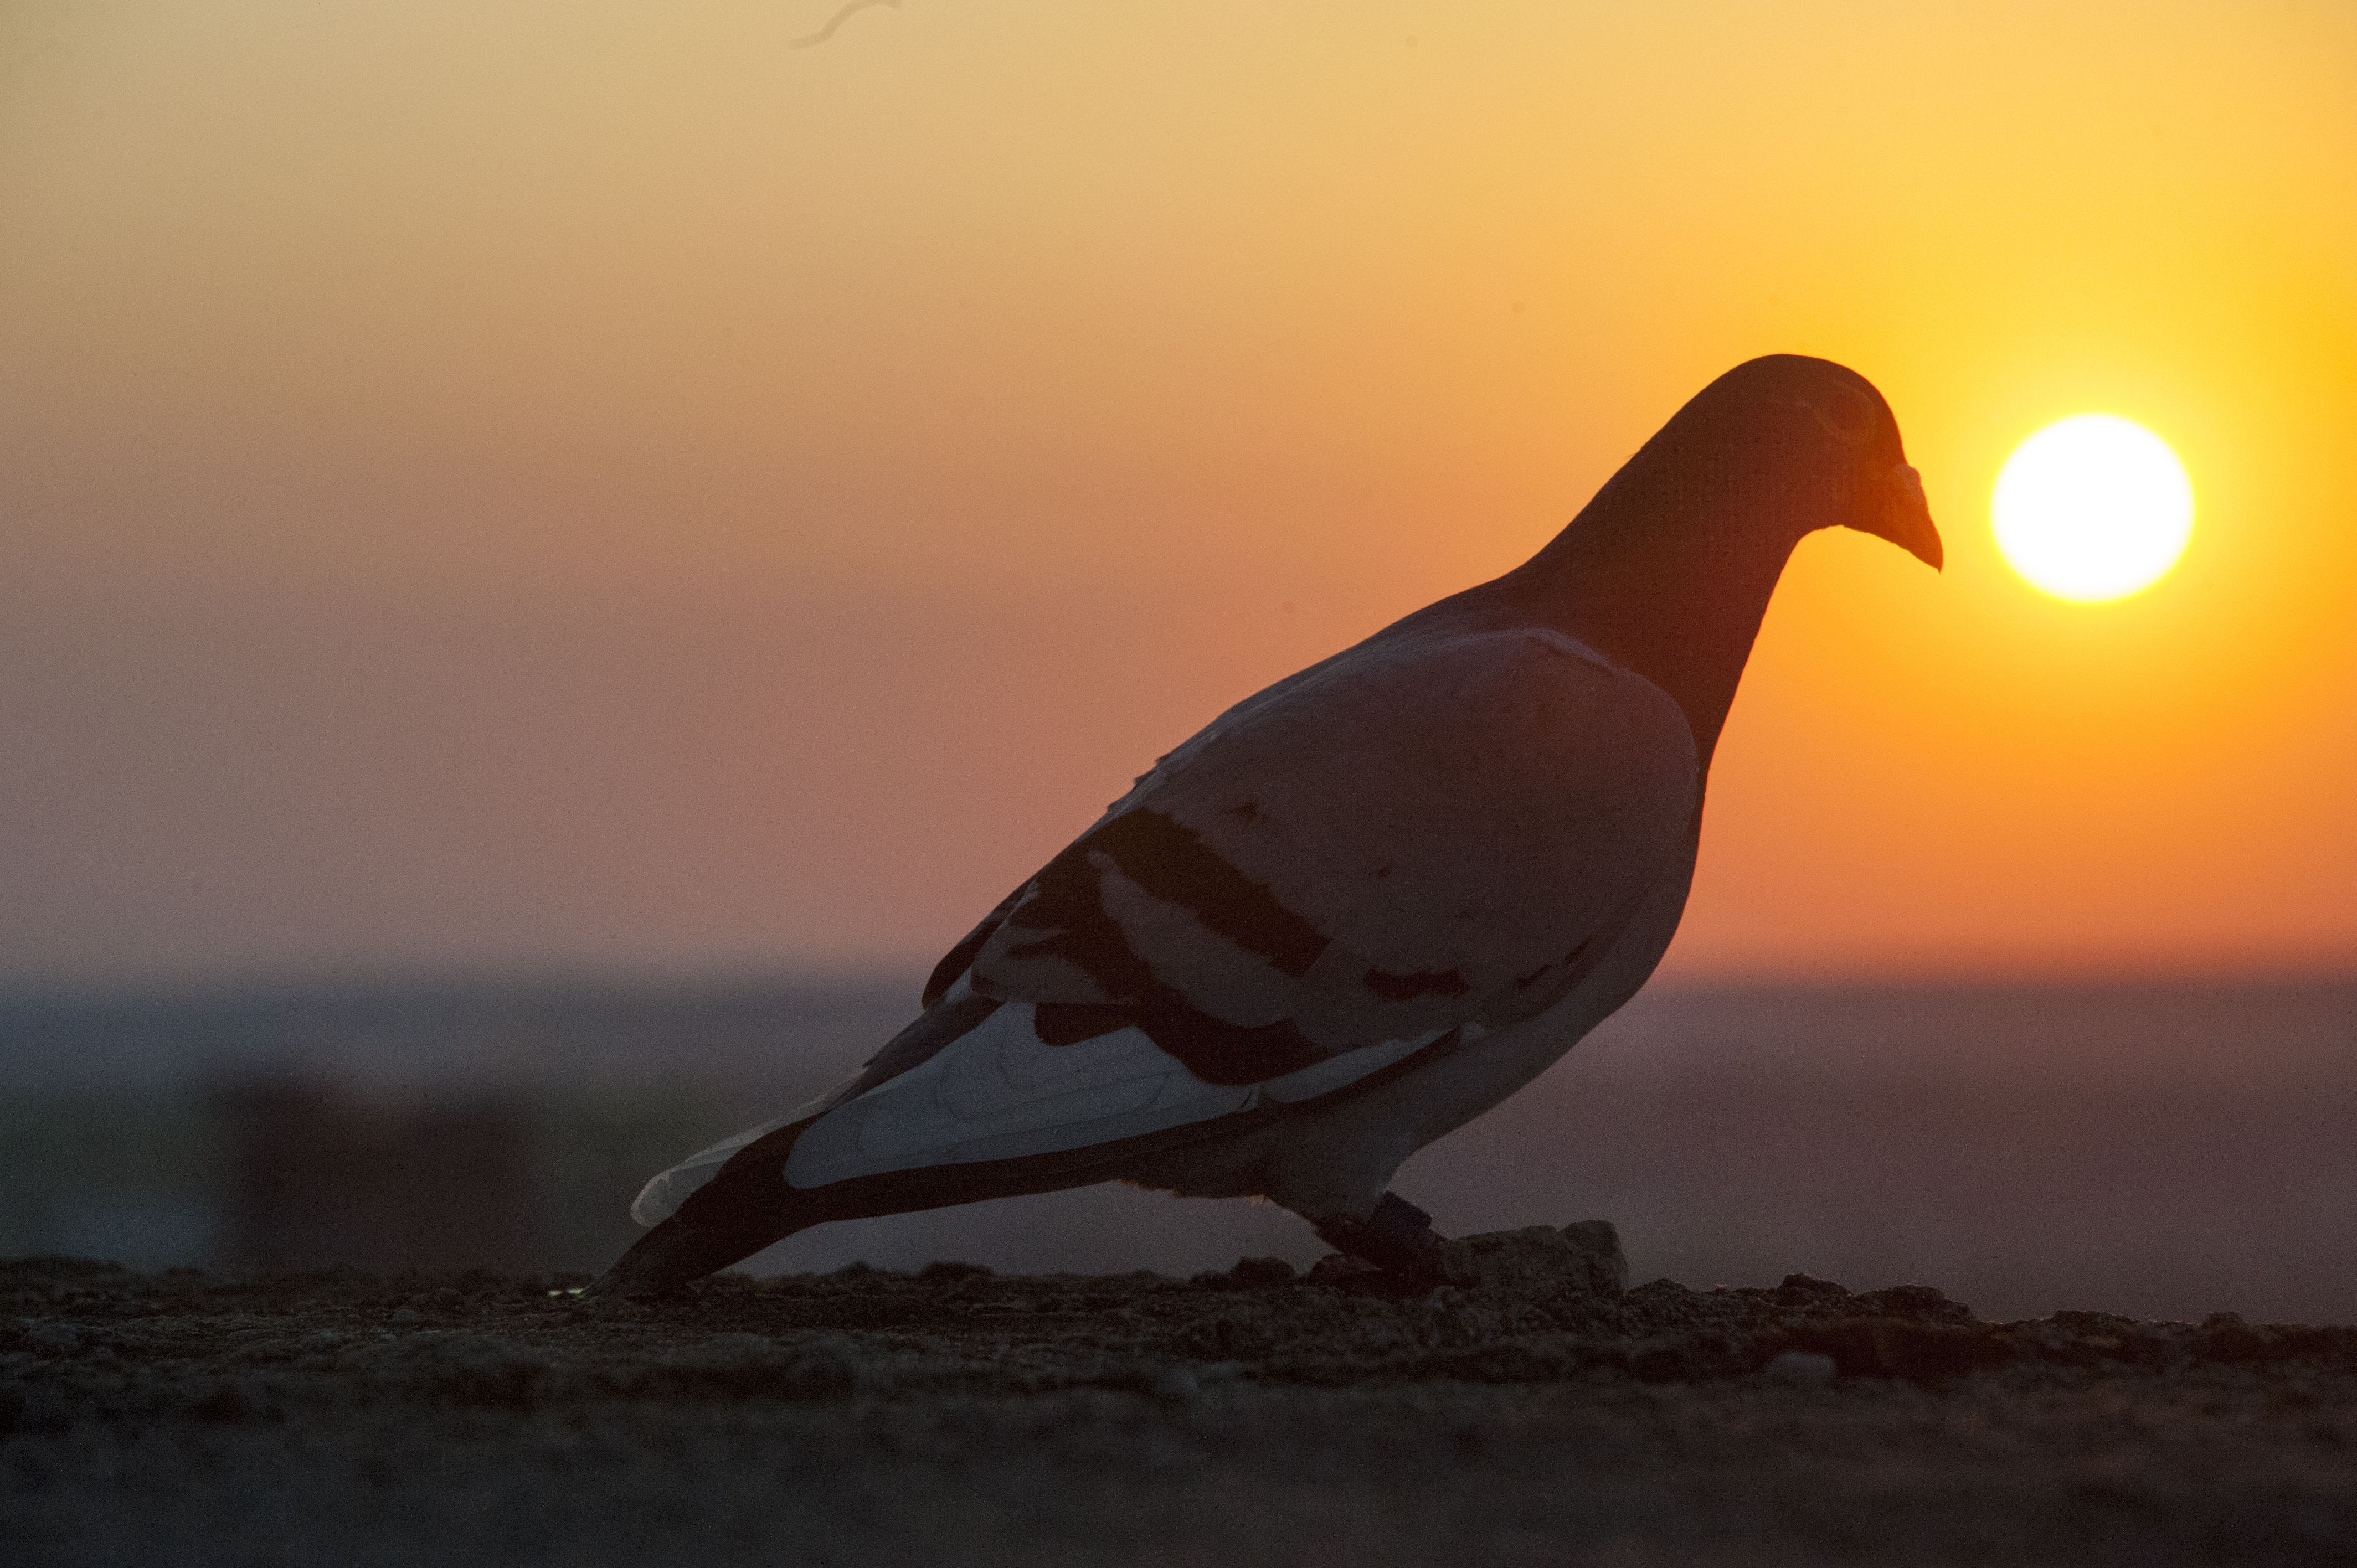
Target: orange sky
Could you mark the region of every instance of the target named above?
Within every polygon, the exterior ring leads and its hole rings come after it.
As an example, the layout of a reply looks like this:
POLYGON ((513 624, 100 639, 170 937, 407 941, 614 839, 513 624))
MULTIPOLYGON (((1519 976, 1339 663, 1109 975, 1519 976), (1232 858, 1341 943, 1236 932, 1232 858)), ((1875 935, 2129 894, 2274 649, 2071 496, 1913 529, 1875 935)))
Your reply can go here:
POLYGON ((1712 5, 904 3, 797 49, 834 4, 137 4, 21 0, 0 10, 0 980, 98 980, 463 966, 819 967, 929 959, 1171 744, 1237 695, 1534 549, 1684 397, 1738 360, 1779 349, 1842 359, 1888 392, 1950 542, 1943 578, 1860 536, 1812 540, 1786 575, 1717 760, 1699 880, 1671 969, 1685 974, 2347 965, 2357 959, 2357 11, 2338 4, 1712 5), (2157 588, 2106 607, 2043 599, 1996 558, 1986 499, 2010 446, 2049 420, 2094 409, 2144 421, 2183 455, 2201 508, 2189 555, 2157 588))

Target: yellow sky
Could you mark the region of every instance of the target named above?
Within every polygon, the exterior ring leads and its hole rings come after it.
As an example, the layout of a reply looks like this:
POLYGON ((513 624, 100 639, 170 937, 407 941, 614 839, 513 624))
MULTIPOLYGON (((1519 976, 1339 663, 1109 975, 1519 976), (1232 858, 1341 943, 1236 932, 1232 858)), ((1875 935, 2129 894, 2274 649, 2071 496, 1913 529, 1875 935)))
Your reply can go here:
POLYGON ((2357 558, 2357 13, 2341 5, 1140 5, 906 3, 864 9, 810 48, 833 4, 15 4, 0 16, 0 721, 13 717, 0 869, 38 894, 0 917, 0 976, 94 976, 454 962, 817 963, 903 960, 952 939, 1158 752, 1238 694, 1534 549, 1686 394, 1744 357, 1792 349, 1847 361, 1889 395, 1950 542, 1943 578, 1862 537, 1813 540, 1787 574, 1719 757, 1696 896, 1672 964, 1688 972, 2346 963, 2357 956, 2357 643, 2344 603, 2357 558), (2040 598, 1996 558, 1986 498, 2010 446, 2045 422, 2097 409, 2145 422, 2184 456, 2200 509, 2184 564, 2149 592, 2102 607, 2040 598))

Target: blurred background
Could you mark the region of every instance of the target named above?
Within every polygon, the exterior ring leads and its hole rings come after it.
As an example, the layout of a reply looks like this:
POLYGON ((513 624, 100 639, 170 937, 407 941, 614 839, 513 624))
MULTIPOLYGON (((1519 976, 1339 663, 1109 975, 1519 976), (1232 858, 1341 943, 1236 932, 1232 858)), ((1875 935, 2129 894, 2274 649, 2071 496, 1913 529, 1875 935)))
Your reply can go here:
MULTIPOLYGON (((1932 1282, 1990 1316, 2038 1316, 2066 1305, 2182 1319, 2233 1309, 2255 1320, 2347 1321, 2357 1300, 2357 1251, 2345 1243, 2357 1202, 2356 983, 1662 986, 1647 991, 1520 1096, 1410 1161, 1396 1183, 1449 1234, 1606 1217, 1620 1226, 1635 1280, 1770 1284, 1795 1269, 1852 1286, 1932 1282)), ((912 1007, 914 975, 905 984, 447 985, 18 1003, 0 1010, 13 1049, 0 1133, 0 1252, 103 1256, 142 1266, 600 1269, 637 1234, 625 1210, 644 1177, 694 1148, 792 1106, 845 1075, 912 1007)), ((1299 1219, 1271 1206, 1186 1199, 1102 1187, 814 1229, 754 1260, 762 1273, 960 1260, 1028 1271, 1189 1273, 1273 1254, 1305 1267, 1326 1251, 1299 1219)))
MULTIPOLYGON (((167 1263, 595 1267, 629 1232, 619 1207, 653 1168, 834 1080, 905 1020, 921 969, 1167 747, 1240 695, 1535 550, 1688 394, 1740 359, 1786 349, 1843 360, 1889 394, 1950 543, 1943 576, 1860 536, 1813 538, 1786 575, 1717 757, 1695 901, 1657 985, 1523 1097, 1418 1158, 1401 1187, 1453 1228, 1614 1218, 1640 1272, 1746 1283, 1802 1268, 1860 1286, 1923 1278, 1980 1307, 2356 1318, 2357 1140, 2357 644, 2344 604, 2357 553, 2357 13, 2337 3, 1783 5, 958 3, 413 4, 393 11, 258 0, 0 3, 0 1247, 167 1263), (1986 500, 2006 454, 2041 424, 2092 410, 2140 420, 2181 455, 2198 496, 2192 546, 2153 588, 2101 607, 2042 596, 1996 554, 1986 500)), ((1307 1249, 1279 1212, 1095 1192, 808 1234, 765 1266, 962 1257, 1013 1267, 1189 1268, 1307 1249)))

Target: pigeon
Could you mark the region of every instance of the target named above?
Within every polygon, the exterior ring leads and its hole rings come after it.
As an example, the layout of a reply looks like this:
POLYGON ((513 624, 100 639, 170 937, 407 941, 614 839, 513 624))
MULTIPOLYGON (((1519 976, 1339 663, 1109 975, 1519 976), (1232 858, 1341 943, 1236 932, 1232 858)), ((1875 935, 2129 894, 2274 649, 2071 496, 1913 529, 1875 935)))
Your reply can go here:
POLYGON ((1943 548, 1888 403, 1868 381, 1833 361, 1781 354, 1739 364, 1686 403, 1536 555, 1502 576, 1447 597, 1240 702, 1156 763, 1098 821, 984 917, 931 972, 918 1016, 844 1085, 788 1116, 731 1137, 651 1179, 631 1209, 647 1232, 589 1289, 634 1296, 669 1292, 813 1225, 1116 1180, 1178 1196, 1264 1197, 1299 1214, 1330 1247, 1408 1280, 1432 1277, 1440 1243, 1425 1212, 1386 1188, 1407 1156, 1511 1096, 1632 996, 1652 974, 1679 924, 1695 868, 1708 768, 1772 590, 1799 540, 1831 524, 1876 534, 1939 569, 1943 548))

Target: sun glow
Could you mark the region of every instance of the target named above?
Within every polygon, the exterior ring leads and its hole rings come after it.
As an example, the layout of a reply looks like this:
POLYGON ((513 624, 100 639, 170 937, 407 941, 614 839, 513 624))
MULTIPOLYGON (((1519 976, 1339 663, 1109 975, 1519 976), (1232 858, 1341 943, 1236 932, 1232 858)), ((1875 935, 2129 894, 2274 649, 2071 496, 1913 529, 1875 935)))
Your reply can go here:
POLYGON ((2007 562, 2030 584, 2057 597, 2082 602, 2113 600, 2146 587, 2173 567, 2190 538, 2193 510, 2192 489, 2182 465, 2163 439, 2131 421, 2109 414, 2086 414, 2061 421, 2027 438, 2007 460, 1996 483, 1992 510, 1997 543, 2007 562))

